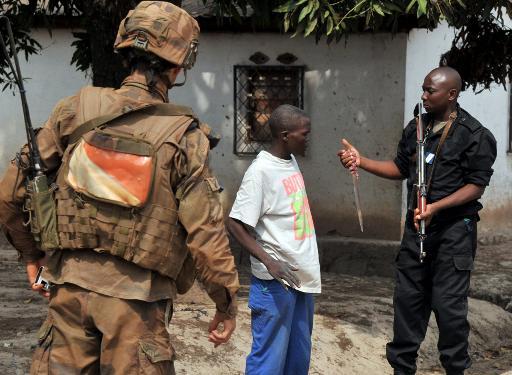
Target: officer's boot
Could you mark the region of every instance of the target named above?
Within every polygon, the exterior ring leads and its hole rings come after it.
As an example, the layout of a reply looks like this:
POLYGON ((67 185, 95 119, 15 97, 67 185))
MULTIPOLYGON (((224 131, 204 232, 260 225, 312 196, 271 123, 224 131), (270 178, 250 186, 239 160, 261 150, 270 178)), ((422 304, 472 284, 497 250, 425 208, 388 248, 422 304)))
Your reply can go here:
POLYGON ((394 371, 394 375, 415 375, 415 372, 406 372, 402 370, 399 370, 395 369, 394 371))

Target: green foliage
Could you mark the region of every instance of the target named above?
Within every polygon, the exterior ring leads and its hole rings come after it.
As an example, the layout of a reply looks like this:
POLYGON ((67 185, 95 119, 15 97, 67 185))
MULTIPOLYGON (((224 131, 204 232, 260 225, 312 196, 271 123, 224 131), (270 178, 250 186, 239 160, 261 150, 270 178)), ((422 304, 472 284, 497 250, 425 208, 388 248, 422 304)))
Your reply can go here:
POLYGON ((470 87, 477 93, 490 88, 493 83, 501 84, 506 89, 507 78, 512 81, 512 40, 512 30, 504 26, 500 14, 490 12, 486 15, 482 12, 474 14, 468 19, 461 23, 450 50, 441 56, 440 65, 447 65, 456 69, 461 75, 464 81, 465 88, 470 87))
POLYGON ((503 10, 512 16, 512 1, 506 0, 330 0, 289 0, 275 7, 273 11, 283 15, 283 30, 293 32, 292 37, 301 34, 305 37, 313 34, 317 43, 325 36, 327 43, 337 42, 351 33, 385 31, 397 32, 402 24, 411 25, 410 21, 414 19, 412 26, 423 27, 432 30, 441 22, 445 21, 457 29, 452 48, 442 56, 440 64, 452 66, 460 72, 466 86, 477 90, 480 85, 485 89, 489 88, 493 82, 501 83, 505 88, 506 78, 512 79, 512 36, 512 31, 503 23, 503 10))
POLYGON ((215 15, 219 24, 223 24, 225 22, 233 22, 237 24, 243 24, 249 21, 254 29, 263 28, 267 28, 272 24, 273 18, 273 8, 281 1, 271 0, 202 0, 204 5, 210 7, 213 15, 215 15))
MULTIPOLYGON (((27 60, 29 55, 37 53, 41 50, 41 46, 30 34, 30 30, 37 24, 46 26, 50 34, 56 19, 68 19, 74 18, 75 22, 82 31, 72 33, 76 39, 72 44, 75 49, 71 62, 79 70, 87 72, 92 70, 93 84, 105 86, 116 86, 126 73, 121 64, 119 57, 114 55, 112 47, 120 20, 125 17, 128 11, 142 0, 0 0, 0 14, 5 14, 11 21, 16 46, 18 51, 23 51, 27 60)), ((0 84, 5 89, 13 84, 12 75, 5 63, 5 57, 0 54, 0 84)), ((171 2, 181 4, 181 0, 169 1, 171 2)), ((13 52, 9 50, 9 57, 13 52)), ((1 35, 6 35, 3 31, 1 35)))
POLYGON ((76 65, 77 70, 85 72, 89 70, 92 60, 90 38, 88 32, 73 32, 72 34, 76 40, 72 42, 71 46, 75 48, 72 56, 71 65, 76 65))
MULTIPOLYGON (((337 42, 351 33, 383 31, 395 32, 413 27, 435 28, 442 20, 457 28, 455 40, 450 51, 443 55, 442 63, 452 66, 461 72, 467 86, 475 88, 480 85, 487 89, 494 81, 504 85, 507 77, 511 78, 512 56, 508 51, 512 51, 511 32, 503 23, 503 11, 512 14, 512 2, 508 0, 233 0, 202 0, 204 4, 210 7, 220 23, 225 22, 246 23, 249 19, 254 28, 273 26, 277 20, 283 24, 281 29, 294 35, 314 36, 317 43, 324 37, 327 43, 337 42)), ((25 58, 40 51, 41 46, 29 33, 36 19, 50 30, 55 17, 79 17, 81 31, 72 33, 76 39, 72 44, 75 49, 71 62, 81 71, 92 71, 94 85, 117 86, 125 73, 118 57, 113 54, 112 46, 119 21, 141 0, 0 0, 0 13, 8 16, 11 21, 18 51, 23 52, 25 58)), ((12 76, 5 63, 5 57, 0 52, 0 87, 6 88, 12 85, 12 76)), ((174 0, 170 2, 180 5, 181 0, 174 0)))
POLYGON ((275 8, 274 12, 283 14, 285 30, 290 30, 306 36, 313 34, 318 42, 325 35, 329 44, 334 40, 339 41, 343 35, 356 32, 385 30, 397 32, 401 19, 412 18, 416 19, 416 25, 433 29, 444 16, 458 12, 464 4, 448 0, 443 1, 415 0, 402 1, 398 0, 290 0, 275 8))
MULTIPOLYGON (((6 15, 10 20, 17 52, 22 52, 27 61, 30 55, 37 53, 41 49, 41 45, 30 35, 30 25, 34 16, 41 12, 36 2, 32 1, 22 3, 16 0, 0 0, 0 15, 6 15)), ((13 89, 15 83, 13 74, 7 66, 6 56, 0 49, 0 85, 3 91, 8 88, 13 89)), ((0 27, 0 32, 4 39, 9 57, 12 57, 13 51, 11 51, 10 44, 7 38, 7 32, 3 21, 0 27)))

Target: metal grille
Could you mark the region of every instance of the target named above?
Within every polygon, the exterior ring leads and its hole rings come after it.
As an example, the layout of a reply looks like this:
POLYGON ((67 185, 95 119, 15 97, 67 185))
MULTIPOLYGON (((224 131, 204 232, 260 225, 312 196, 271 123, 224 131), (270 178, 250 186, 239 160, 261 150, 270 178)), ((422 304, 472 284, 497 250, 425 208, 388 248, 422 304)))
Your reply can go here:
POLYGON ((256 154, 270 145, 271 137, 268 120, 273 110, 283 104, 290 104, 303 109, 303 86, 304 66, 244 66, 236 65, 234 69, 235 102, 234 147, 234 153, 238 155, 249 155, 256 154))

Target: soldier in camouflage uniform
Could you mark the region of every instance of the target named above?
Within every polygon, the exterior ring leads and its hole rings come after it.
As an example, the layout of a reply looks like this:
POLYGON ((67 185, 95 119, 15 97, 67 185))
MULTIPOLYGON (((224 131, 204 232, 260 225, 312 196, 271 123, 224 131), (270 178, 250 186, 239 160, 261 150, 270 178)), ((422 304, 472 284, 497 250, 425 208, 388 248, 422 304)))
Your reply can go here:
POLYGON ((236 303, 235 295, 239 287, 238 277, 223 223, 223 213, 219 198, 220 186, 208 167, 208 154, 215 141, 206 125, 199 122, 188 108, 165 104, 163 113, 158 106, 169 101, 167 91, 174 86, 178 74, 194 65, 199 29, 197 22, 183 10, 167 2, 143 1, 122 21, 114 47, 125 59, 132 72, 118 89, 84 87, 75 95, 61 100, 42 129, 36 135, 46 173, 55 179, 59 248, 45 253, 39 250, 29 230, 24 225, 23 201, 26 193, 21 174, 27 174, 20 163, 12 162, 0 184, 0 224, 7 238, 18 251, 27 268, 28 277, 33 289, 50 297, 48 317, 39 331, 39 342, 33 358, 31 374, 113 373, 118 374, 152 373, 174 374, 174 353, 167 331, 176 294, 188 290, 196 275, 203 282, 209 295, 216 303, 217 311, 209 327, 209 339, 215 346, 227 342, 235 328, 236 303), (136 152, 123 154, 97 147, 104 139, 112 140, 119 147, 126 143, 146 146, 153 151, 146 156, 136 152), (99 130, 77 131, 87 121, 123 112, 99 130), (45 276, 53 285, 49 294, 33 283, 37 269, 46 262, 45 276), (148 160, 154 164, 145 182, 139 162, 148 160), (98 200, 91 198, 93 189, 104 191, 108 199, 98 200), (127 136, 110 139, 109 131, 127 136), (221 331, 217 328, 221 322, 225 328, 221 331), (126 200, 116 203, 116 197, 126 200))

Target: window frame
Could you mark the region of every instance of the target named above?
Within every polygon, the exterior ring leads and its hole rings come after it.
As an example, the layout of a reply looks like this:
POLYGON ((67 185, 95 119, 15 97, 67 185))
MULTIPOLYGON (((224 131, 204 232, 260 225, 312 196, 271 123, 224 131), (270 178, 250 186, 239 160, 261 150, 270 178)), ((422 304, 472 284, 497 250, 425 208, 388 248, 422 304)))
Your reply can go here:
POLYGON ((234 113, 233 126, 233 153, 238 156, 254 156, 260 151, 265 149, 269 142, 266 142, 257 140, 249 141, 246 139, 241 139, 241 137, 248 138, 248 128, 247 124, 249 121, 248 117, 240 114, 241 110, 247 109, 247 100, 243 101, 243 97, 241 94, 244 89, 240 87, 241 83, 239 79, 241 74, 249 75, 253 71, 293 71, 297 76, 297 89, 295 103, 285 100, 280 104, 287 104, 296 105, 303 110, 304 106, 304 83, 305 65, 233 65, 233 72, 234 113), (245 134, 239 128, 246 127, 245 134), (243 142, 244 147, 238 147, 243 142))

